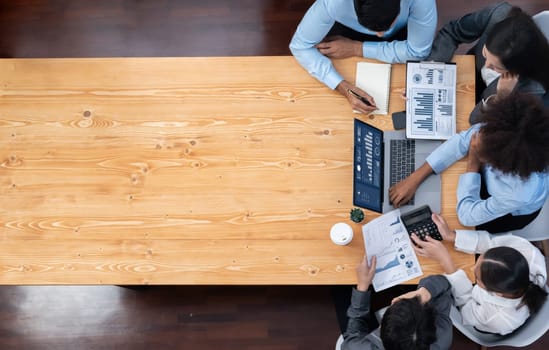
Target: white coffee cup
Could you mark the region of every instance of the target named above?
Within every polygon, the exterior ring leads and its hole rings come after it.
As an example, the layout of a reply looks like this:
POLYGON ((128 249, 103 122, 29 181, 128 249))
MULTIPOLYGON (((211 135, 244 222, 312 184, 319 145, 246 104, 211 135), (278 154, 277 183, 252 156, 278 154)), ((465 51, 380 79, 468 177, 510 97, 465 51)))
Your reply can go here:
POLYGON ((345 223, 337 223, 333 225, 330 231, 330 237, 333 242, 338 245, 346 245, 352 241, 353 235, 353 231, 351 226, 345 223))

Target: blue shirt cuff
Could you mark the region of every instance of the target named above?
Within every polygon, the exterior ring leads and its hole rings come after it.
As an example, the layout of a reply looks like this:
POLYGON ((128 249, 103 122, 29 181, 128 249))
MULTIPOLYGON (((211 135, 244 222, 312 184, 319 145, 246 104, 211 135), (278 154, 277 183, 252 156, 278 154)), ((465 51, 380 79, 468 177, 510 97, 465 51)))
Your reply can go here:
POLYGON ((378 59, 378 43, 374 42, 363 42, 363 57, 368 58, 378 59))
POLYGON ((446 167, 447 166, 440 161, 439 162, 440 157, 436 151, 435 149, 429 156, 428 155, 425 161, 429 164, 435 174, 440 174, 446 167))
POLYGON ((334 70, 327 74, 327 75, 324 80, 324 82, 330 89, 334 90, 344 79, 338 72, 334 70))

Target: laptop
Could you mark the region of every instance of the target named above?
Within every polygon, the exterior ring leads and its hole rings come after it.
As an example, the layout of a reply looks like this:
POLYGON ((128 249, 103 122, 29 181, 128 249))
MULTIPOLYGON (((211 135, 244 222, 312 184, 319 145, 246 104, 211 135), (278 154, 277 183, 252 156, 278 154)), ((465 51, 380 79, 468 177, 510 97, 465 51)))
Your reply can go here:
MULTIPOLYGON (((385 213, 395 209, 389 202, 388 190, 391 185, 398 182, 423 164, 427 156, 442 143, 442 141, 415 139, 407 139, 404 130, 392 131, 383 131, 355 118, 354 125, 354 155, 353 188, 353 205, 381 213, 385 213)), ((403 212, 425 205, 429 205, 433 212, 441 213, 441 175, 431 174, 418 188, 411 202, 401 207, 403 212)))

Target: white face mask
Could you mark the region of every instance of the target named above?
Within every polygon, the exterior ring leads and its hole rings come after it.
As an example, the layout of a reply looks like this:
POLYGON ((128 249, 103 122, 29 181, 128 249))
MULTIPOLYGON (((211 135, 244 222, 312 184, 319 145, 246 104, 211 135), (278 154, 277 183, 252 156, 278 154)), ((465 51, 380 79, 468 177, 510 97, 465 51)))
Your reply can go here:
POLYGON ((482 78, 486 85, 486 86, 490 85, 493 81, 501 75, 501 74, 497 72, 492 69, 488 68, 485 66, 484 65, 481 69, 481 74, 482 78))

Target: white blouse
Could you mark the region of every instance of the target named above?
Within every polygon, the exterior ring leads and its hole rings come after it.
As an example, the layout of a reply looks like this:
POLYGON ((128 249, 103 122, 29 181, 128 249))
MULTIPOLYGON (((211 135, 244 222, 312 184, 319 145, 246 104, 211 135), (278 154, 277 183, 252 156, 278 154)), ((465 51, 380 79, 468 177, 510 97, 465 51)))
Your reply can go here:
MULTIPOLYGON (((499 296, 472 283, 463 270, 459 270, 446 276, 452 286, 456 307, 460 310, 464 324, 473 326, 482 331, 503 334, 511 333, 526 321, 530 314, 527 305, 518 306, 522 303, 522 298, 512 299, 499 296)), ((483 253, 493 247, 507 246, 518 250, 526 259, 529 265, 531 281, 543 288, 547 279, 545 258, 539 250, 526 239, 508 234, 491 235, 485 231, 474 231, 456 230, 455 248, 466 253, 483 253)))

